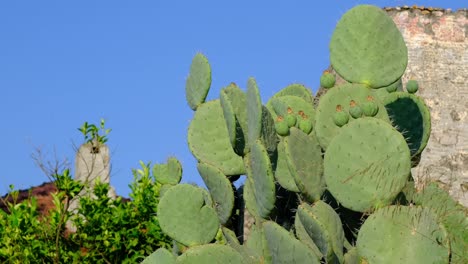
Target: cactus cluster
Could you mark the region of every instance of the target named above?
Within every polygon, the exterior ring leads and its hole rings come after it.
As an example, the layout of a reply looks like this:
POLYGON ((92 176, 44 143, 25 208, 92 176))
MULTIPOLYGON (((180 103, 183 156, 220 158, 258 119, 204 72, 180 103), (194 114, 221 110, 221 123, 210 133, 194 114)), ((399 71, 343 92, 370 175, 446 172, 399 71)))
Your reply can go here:
MULTIPOLYGON (((468 263, 468 223, 466 210, 435 184, 429 184, 424 190, 416 190, 411 175, 411 168, 417 165, 418 157, 427 144, 430 132, 430 113, 423 100, 414 94, 418 85, 412 81, 407 86, 408 92, 401 91, 401 78, 407 66, 407 49, 402 37, 392 20, 377 6, 359 5, 346 13, 338 23, 331 40, 330 49, 332 66, 346 83, 336 85, 334 73, 326 72, 320 82, 327 90, 315 108, 311 90, 299 84, 293 84, 281 90, 263 106, 255 79, 249 78, 246 92, 233 83, 222 89, 218 100, 204 101, 210 87, 211 72, 208 60, 200 53, 193 60, 186 88, 188 103, 195 113, 188 130, 188 146, 198 161, 198 170, 208 190, 188 184, 177 184, 180 180, 179 174, 164 180, 168 187, 162 194, 158 209, 161 229, 174 240, 173 252, 161 248, 145 259, 144 263, 429 263, 468 263), (247 238, 244 234, 243 220, 247 211, 255 220, 247 238), (233 184, 240 179, 246 179, 239 189, 233 184)), ((174 171, 173 160, 160 170, 174 171)))

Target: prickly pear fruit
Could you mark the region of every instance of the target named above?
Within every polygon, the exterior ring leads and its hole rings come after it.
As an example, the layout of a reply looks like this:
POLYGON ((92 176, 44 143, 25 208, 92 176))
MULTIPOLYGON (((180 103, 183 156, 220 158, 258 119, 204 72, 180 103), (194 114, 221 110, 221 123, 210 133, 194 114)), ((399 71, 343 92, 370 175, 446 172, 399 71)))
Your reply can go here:
POLYGON ((335 76, 328 71, 324 71, 320 79, 320 85, 325 88, 327 89, 333 87, 335 84, 336 80, 335 76))
POLYGON ((299 122, 299 129, 303 131, 304 133, 308 134, 312 131, 313 127, 311 120, 309 119, 307 115, 304 114, 299 122))
POLYGON ((290 128, 291 127, 295 126, 297 122, 297 118, 295 114, 294 114, 292 109, 289 106, 287 109, 287 113, 286 118, 287 124, 290 128))
POLYGON ((354 100, 351 100, 350 103, 349 113, 352 117, 356 119, 361 117, 363 113, 363 112, 360 106, 358 106, 354 100))
POLYGON ((373 117, 378 113, 379 108, 375 102, 373 97, 371 96, 367 96, 367 100, 366 102, 362 104, 362 110, 364 114, 364 115, 368 116, 373 117))
POLYGON ((275 129, 277 133, 278 134, 282 136, 287 136, 289 133, 289 129, 288 122, 284 120, 285 119, 281 116, 278 116, 276 121, 275 124, 275 129))
POLYGON ((398 90, 400 88, 401 91, 402 84, 402 80, 400 78, 399 80, 390 85, 385 87, 386 90, 390 93, 394 92, 398 90))
POLYGON ((342 106, 341 105, 337 105, 336 108, 336 112, 333 117, 334 121, 334 122, 337 126, 341 127, 348 123, 349 119, 349 115, 345 112, 342 110, 342 106))
POLYGON ((407 82, 406 89, 408 92, 409 93, 413 94, 417 92, 419 88, 418 82, 415 80, 410 80, 407 82))

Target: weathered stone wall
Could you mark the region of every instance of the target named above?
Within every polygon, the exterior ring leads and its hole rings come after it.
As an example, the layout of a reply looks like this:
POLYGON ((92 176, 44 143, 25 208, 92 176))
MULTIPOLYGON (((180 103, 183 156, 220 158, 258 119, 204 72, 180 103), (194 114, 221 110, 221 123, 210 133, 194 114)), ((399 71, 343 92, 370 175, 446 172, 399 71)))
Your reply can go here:
POLYGON ((421 187, 426 180, 440 181, 455 199, 468 208, 468 65, 468 42, 467 38, 468 26, 468 13, 466 9, 456 11, 416 7, 410 8, 404 7, 402 8, 386 8, 387 12, 393 19, 403 35, 407 45, 409 57, 408 67, 403 78, 403 84, 410 78, 418 80, 420 84, 418 95, 423 98, 430 109, 432 120, 432 131, 428 145, 422 155, 420 164, 411 172, 421 187))

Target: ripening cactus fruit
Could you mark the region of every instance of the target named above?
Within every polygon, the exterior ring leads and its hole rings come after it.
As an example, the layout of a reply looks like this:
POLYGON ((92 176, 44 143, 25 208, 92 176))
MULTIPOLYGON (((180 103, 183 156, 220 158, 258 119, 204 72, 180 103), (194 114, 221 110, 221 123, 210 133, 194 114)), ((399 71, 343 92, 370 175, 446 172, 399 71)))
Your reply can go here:
POLYGON ((341 127, 348 123, 349 119, 349 117, 348 113, 344 112, 341 105, 337 105, 336 108, 336 112, 333 117, 334 121, 334 122, 337 126, 341 127))
POLYGON ((305 133, 309 135, 313 128, 312 122, 307 115, 303 114, 299 122, 299 129, 303 131, 305 133))
POLYGON ((287 122, 282 116, 278 116, 276 121, 275 124, 275 129, 278 135, 283 136, 287 136, 289 133, 289 127, 287 122))
POLYGON ((324 71, 320 79, 320 85, 325 88, 328 89, 334 86, 336 81, 336 80, 335 76, 328 71, 326 71, 328 70, 324 71))
POLYGON ((373 117, 376 115, 377 115, 379 108, 375 101, 373 97, 369 95, 368 97, 367 95, 367 100, 366 102, 362 104, 362 110, 364 114, 364 115, 368 116, 373 117))
POLYGON ((295 126, 297 122, 297 118, 292 109, 290 108, 292 107, 288 107, 287 109, 287 113, 286 118, 287 124, 290 128, 291 127, 295 126))
POLYGON ((352 117, 356 119, 361 117, 363 113, 363 111, 361 107, 357 105, 355 101, 353 100, 351 100, 350 103, 349 113, 352 117))
POLYGON ((408 92, 409 93, 413 94, 417 92, 419 88, 419 85, 417 81, 415 80, 410 80, 407 82, 406 89, 408 92))

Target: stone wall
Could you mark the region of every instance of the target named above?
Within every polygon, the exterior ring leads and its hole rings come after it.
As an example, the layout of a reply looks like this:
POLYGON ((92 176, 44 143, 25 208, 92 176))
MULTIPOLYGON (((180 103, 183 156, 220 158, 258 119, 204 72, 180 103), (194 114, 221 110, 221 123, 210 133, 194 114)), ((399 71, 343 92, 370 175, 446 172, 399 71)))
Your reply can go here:
POLYGON ((468 42, 467 38, 468 26, 468 13, 466 9, 456 11, 417 7, 401 7, 399 8, 386 8, 387 12, 392 18, 402 33, 407 44, 409 57, 408 67, 403 78, 403 84, 410 78, 418 80, 420 84, 418 95, 423 98, 430 109, 432 120, 432 131, 428 145, 422 155, 420 164, 412 170, 413 176, 421 187, 426 180, 440 181, 455 199, 468 208, 468 65, 468 42))

